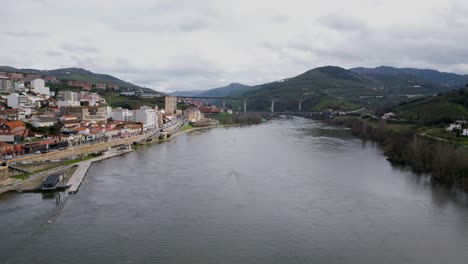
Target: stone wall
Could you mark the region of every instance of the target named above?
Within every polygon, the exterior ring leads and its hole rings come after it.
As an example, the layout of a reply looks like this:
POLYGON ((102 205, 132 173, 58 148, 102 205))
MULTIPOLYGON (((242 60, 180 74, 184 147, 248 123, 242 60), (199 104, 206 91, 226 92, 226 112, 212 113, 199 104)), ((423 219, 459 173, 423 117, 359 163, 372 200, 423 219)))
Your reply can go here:
POLYGON ((121 145, 129 145, 133 143, 144 139, 148 135, 140 135, 135 137, 125 138, 119 139, 107 142, 104 142, 88 145, 73 147, 63 150, 51 152, 43 154, 29 155, 22 157, 16 158, 7 162, 12 162, 16 163, 19 162, 36 162, 47 161, 58 160, 74 156, 84 155, 107 150, 107 149, 121 145))

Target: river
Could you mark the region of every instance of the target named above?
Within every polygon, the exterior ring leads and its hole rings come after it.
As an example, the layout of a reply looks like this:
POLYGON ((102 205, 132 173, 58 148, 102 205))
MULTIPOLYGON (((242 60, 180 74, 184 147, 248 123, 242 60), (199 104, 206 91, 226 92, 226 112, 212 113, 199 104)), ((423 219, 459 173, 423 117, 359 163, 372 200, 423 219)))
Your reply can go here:
POLYGON ((180 136, 167 143, 142 148, 132 153, 93 164, 77 194, 62 197, 62 203, 57 206, 54 199, 47 199, 40 194, 8 194, 0 197, 0 263, 251 263, 455 263, 468 264, 468 203, 462 194, 432 185, 426 176, 418 176, 407 170, 391 166, 378 146, 355 138, 344 128, 327 126, 310 120, 296 119, 291 121, 274 121, 256 126, 223 128, 191 132, 180 136))

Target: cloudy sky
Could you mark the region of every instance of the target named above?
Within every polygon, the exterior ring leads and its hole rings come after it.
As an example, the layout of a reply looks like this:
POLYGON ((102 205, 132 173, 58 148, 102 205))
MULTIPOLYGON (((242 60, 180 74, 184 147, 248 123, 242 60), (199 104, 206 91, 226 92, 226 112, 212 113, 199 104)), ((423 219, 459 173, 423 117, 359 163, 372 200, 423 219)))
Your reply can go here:
POLYGON ((162 91, 205 89, 223 86, 233 82, 257 84, 293 76, 315 67, 327 65, 336 65, 344 67, 389 65, 391 66, 429 68, 460 73, 468 73, 468 1, 464 0, 323 0, 290 0, 286 1, 264 0, 132 0, 79 0, 0 0, 0 64, 24 68, 51 69, 65 67, 82 67, 98 73, 108 73, 136 84, 162 91))

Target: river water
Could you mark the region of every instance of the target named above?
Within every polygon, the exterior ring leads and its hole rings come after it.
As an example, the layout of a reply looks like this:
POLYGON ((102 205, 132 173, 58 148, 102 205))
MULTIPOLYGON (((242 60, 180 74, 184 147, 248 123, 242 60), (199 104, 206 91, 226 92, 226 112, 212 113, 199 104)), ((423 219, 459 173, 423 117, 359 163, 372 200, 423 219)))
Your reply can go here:
POLYGON ((391 167, 378 147, 355 138, 345 128, 331 127, 308 120, 297 119, 292 121, 275 121, 257 126, 225 128, 191 132, 180 136, 168 143, 143 148, 132 153, 92 165, 78 193, 67 197, 62 197, 62 203, 57 206, 54 199, 48 199, 40 194, 9 194, 0 197, 0 263, 279 263, 468 263, 468 205, 464 197, 442 187, 432 186, 426 177, 415 175, 407 170, 391 167))

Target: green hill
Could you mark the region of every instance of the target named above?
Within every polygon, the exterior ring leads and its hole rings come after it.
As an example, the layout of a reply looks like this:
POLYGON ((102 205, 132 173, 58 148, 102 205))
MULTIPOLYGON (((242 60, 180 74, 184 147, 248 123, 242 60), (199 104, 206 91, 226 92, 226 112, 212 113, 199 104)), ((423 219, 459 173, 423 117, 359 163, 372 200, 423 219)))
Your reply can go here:
POLYGON ((382 91, 374 80, 345 69, 334 66, 327 66, 310 70, 297 76, 279 81, 245 88, 231 94, 231 96, 237 96, 257 98, 249 104, 249 109, 260 110, 268 110, 271 104, 270 98, 278 98, 275 109, 280 110, 295 110, 298 106, 297 98, 303 98, 303 110, 310 111, 321 110, 325 108, 333 108, 339 110, 350 110, 359 106, 361 100, 360 96, 378 96, 382 94, 382 91))
POLYGON ((463 90, 458 90, 458 91, 441 94, 435 96, 417 99, 411 102, 403 103, 398 107, 395 110, 398 116, 401 117, 413 120, 447 120, 468 119, 468 93, 463 90))
POLYGON ((377 94, 376 89, 377 83, 373 80, 339 67, 333 66, 327 66, 310 70, 302 74, 295 77, 275 82, 254 86, 250 88, 242 90, 239 94, 243 96, 254 97, 260 96, 281 97, 312 97, 323 94, 344 97, 356 97, 362 95, 377 94))
POLYGON ((388 94, 398 95, 413 94, 433 94, 439 92, 447 92, 449 89, 458 88, 468 82, 468 76, 438 71, 430 69, 399 68, 384 66, 374 68, 365 68, 361 67, 349 69, 352 71, 375 80, 385 86, 386 92, 388 94))
POLYGON ((232 83, 226 86, 207 90, 202 92, 198 94, 198 96, 215 97, 223 97, 228 96, 239 91, 241 91, 250 87, 246 85, 238 83, 232 83))
POLYGON ((36 74, 46 76, 53 76, 63 80, 79 80, 93 82, 97 82, 109 84, 114 84, 118 85, 122 88, 130 90, 142 90, 147 93, 155 93, 156 91, 152 89, 139 86, 122 80, 113 76, 106 74, 93 73, 93 72, 80 68, 65 68, 50 70, 24 69, 19 69, 8 66, 0 66, 0 71, 15 72, 27 74, 36 74))

